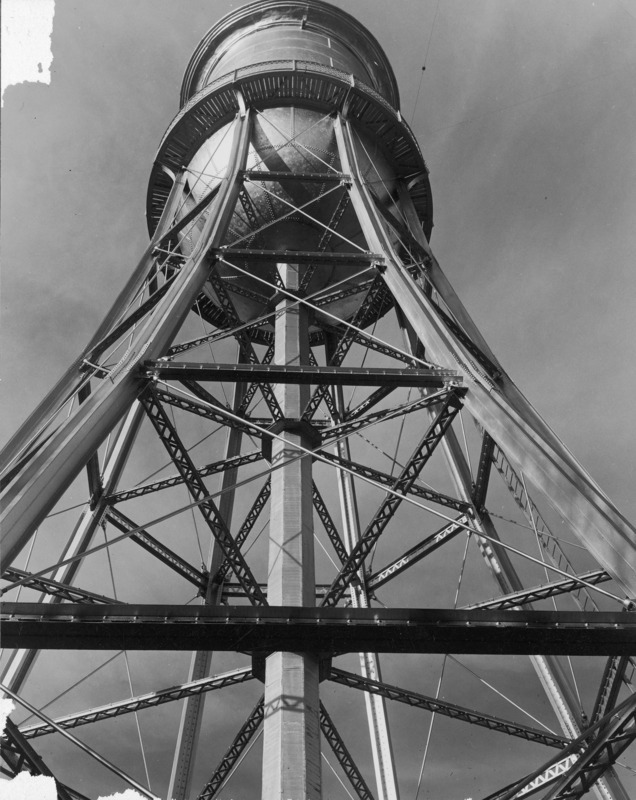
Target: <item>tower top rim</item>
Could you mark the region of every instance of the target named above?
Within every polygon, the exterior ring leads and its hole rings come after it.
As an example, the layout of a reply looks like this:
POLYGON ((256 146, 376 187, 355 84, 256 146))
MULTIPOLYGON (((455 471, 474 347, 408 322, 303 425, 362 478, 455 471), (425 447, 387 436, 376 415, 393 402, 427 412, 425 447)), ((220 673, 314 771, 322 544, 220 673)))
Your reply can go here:
POLYGON ((370 71, 377 91, 398 111, 400 106, 399 89, 390 63, 380 44, 367 28, 348 13, 322 0, 256 0, 230 12, 212 26, 199 43, 187 66, 181 86, 180 104, 182 108, 197 90, 197 78, 210 57, 222 44, 250 25, 258 22, 286 24, 298 22, 301 26, 320 30, 343 42, 349 47, 355 47, 370 71))

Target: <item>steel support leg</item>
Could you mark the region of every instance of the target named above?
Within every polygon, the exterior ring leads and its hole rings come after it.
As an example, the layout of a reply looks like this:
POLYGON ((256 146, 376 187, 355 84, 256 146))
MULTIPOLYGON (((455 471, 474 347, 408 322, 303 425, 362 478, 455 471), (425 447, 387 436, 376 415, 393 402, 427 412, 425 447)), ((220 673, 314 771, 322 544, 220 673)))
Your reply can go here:
MULTIPOLYGON (((187 698, 183 706, 173 764, 167 796, 176 800, 185 800, 189 795, 194 767, 197 746, 206 696, 198 695, 187 698)), ((229 530, 231 524, 235 493, 231 488, 236 481, 237 468, 224 471, 222 481, 222 494, 219 503, 219 513, 229 530)), ((222 586, 212 582, 223 561, 223 554, 215 541, 213 541, 211 556, 207 566, 210 579, 205 599, 206 603, 219 604, 222 586)), ((188 680, 192 681, 209 676, 213 655, 211 651, 196 651, 192 656, 188 680)), ((225 459, 231 458, 239 454, 242 434, 238 428, 230 427, 227 433, 225 452, 225 459)), ((232 408, 235 412, 243 400, 245 384, 235 384, 232 408)))
POLYGON ((473 416, 519 467, 536 487, 550 497, 558 511, 568 519, 580 540, 596 559, 613 577, 630 598, 636 596, 636 530, 618 511, 567 449, 556 437, 504 373, 498 380, 492 379, 475 366, 455 336, 448 330, 436 311, 434 305, 404 268, 395 252, 391 239, 379 218, 373 202, 360 176, 349 123, 338 117, 335 127, 342 168, 352 175, 351 193, 352 201, 370 250, 385 253, 386 265, 383 277, 396 302, 426 347, 429 357, 439 364, 460 370, 467 388, 465 405, 473 416))
POLYGON ((183 186, 188 173, 182 171, 173 183, 168 199, 153 238, 128 281, 88 344, 54 387, 33 412, 3 449, 0 469, 4 471, 5 466, 9 466, 29 452, 29 444, 60 405, 74 392, 81 382, 82 376, 79 370, 83 360, 91 350, 112 328, 123 312, 132 302, 150 275, 155 262, 153 252, 157 244, 169 228, 182 196, 183 186))
MULTIPOLYGON (((143 416, 143 409, 136 403, 130 410, 119 431, 109 455, 102 475, 103 494, 94 509, 86 505, 61 556, 61 561, 80 555, 89 548, 95 534, 105 515, 106 505, 103 498, 115 490, 123 470, 143 416)), ((37 657, 38 651, 32 649, 22 650, 12 652, 2 675, 2 681, 14 691, 19 692, 37 657)), ((63 567, 58 568, 52 575, 52 579, 65 584, 72 584, 81 563, 79 559, 63 567)), ((55 598, 48 596, 41 596, 41 602, 57 602, 55 598)))
MULTIPOLYGON (((580 708, 569 679, 557 657, 533 655, 529 658, 565 735, 576 739, 581 733, 580 708)), ((523 590, 524 586, 505 549, 482 539, 480 546, 493 578, 502 594, 523 590)), ((472 478, 468 464, 454 431, 448 430, 443 445, 448 467, 458 496, 467 502, 471 501, 472 478)), ((593 787, 599 800, 622 800, 626 797, 618 779, 611 775, 612 786, 611 791, 602 782, 593 787)), ((488 515, 479 513, 479 509, 475 509, 474 525, 490 537, 498 540, 498 534, 488 515)), ((407 346, 414 352, 417 344, 417 336, 411 324, 404 320, 403 331, 407 346)))
POLYGON ((166 294, 139 328, 136 339, 115 369, 95 387, 89 398, 62 424, 30 462, 6 493, 2 537, 6 563, 10 564, 27 542, 32 533, 135 400, 143 381, 137 370, 144 359, 160 357, 172 341, 205 283, 209 273, 208 251, 221 243, 236 202, 240 185, 239 174, 245 163, 249 142, 249 114, 237 120, 228 171, 194 253, 185 263, 166 294))
MULTIPOLYGON (((392 749, 385 699, 380 695, 365 693, 365 699, 369 732, 372 750, 378 800, 399 800, 397 778, 392 749)), ((338 483, 345 545, 349 554, 359 541, 361 534, 353 475, 338 469, 338 483)), ((378 653, 359 653, 360 671, 363 677, 378 681, 382 680, 378 653)), ((364 570, 360 569, 358 584, 350 587, 350 599, 353 607, 368 607, 369 603, 364 580, 364 570)), ((335 443, 335 454, 341 458, 350 460, 350 450, 347 438, 335 443)), ((344 405, 341 387, 336 387, 334 400, 338 413, 342 415, 344 405)))

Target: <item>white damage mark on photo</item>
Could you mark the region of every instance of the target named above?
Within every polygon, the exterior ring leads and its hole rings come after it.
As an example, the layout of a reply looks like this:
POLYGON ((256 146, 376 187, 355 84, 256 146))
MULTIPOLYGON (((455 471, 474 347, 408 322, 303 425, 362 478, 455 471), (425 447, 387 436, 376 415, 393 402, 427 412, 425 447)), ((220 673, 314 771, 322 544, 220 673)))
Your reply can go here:
POLYGON ((145 798, 133 789, 128 789, 122 792, 119 792, 113 795, 105 796, 100 796, 97 800, 145 800, 145 798))
POLYGON ((2 102, 4 102, 4 93, 8 86, 25 82, 38 82, 50 84, 51 78, 50 70, 53 58, 51 46, 51 38, 56 0, 2 0, 2 45, 1 52, 2 102))
MULTIPOLYGON (((39 775, 35 776, 25 772, 21 772, 13 778, 7 781, 0 780, 0 800, 56 800, 57 796, 56 784, 54 777, 39 775)), ((7 699, 0 699, 0 734, 4 731, 6 720, 15 708, 14 703, 7 699)), ((145 800, 139 793, 131 789, 126 790, 107 797, 103 796, 98 800, 145 800)), ((34 0, 37 4, 38 0, 34 0)))
MULTIPOLYGON (((31 776, 28 772, 23 772, 7 782, 0 782, 0 799, 5 800, 56 800, 57 794, 55 782, 53 778, 46 776, 31 776)), ((6 721, 14 709, 14 703, 7 699, 0 699, 0 733, 4 732, 6 721)))

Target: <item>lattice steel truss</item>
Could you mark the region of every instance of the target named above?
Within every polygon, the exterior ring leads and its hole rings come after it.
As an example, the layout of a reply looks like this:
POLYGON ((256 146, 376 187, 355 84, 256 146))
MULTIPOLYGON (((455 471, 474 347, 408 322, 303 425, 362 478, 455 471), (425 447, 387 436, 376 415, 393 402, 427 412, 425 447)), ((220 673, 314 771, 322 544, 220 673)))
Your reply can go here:
MULTIPOLYGON (((263 735, 263 797, 271 800, 274 770, 302 773, 298 799, 321 796, 319 731, 358 798, 397 799, 404 766, 392 745, 387 703, 430 713, 453 722, 453 740, 489 731, 507 743, 510 762, 491 775, 497 800, 527 797, 548 786, 546 798, 579 798, 591 787, 604 800, 627 798, 614 768, 636 737, 632 681, 635 663, 636 533, 537 414, 499 364, 446 279, 428 244, 432 218, 426 167, 409 129, 385 95, 356 76, 308 59, 284 59, 241 67, 213 79, 188 98, 160 146, 149 189, 150 246, 93 339, 3 453, 5 588, 9 600, 3 606, 5 645, 16 648, 5 669, 3 685, 39 719, 6 728, 3 772, 50 773, 29 740, 91 726, 182 701, 171 777, 160 796, 217 798, 263 735), (28 701, 30 681, 62 649, 148 652, 148 663, 174 682, 136 693, 128 670, 130 696, 87 707, 59 706, 54 717, 28 701), (476 671, 494 663, 456 660, 462 654, 494 654, 499 663, 546 692, 529 724, 518 705, 509 719, 496 698, 486 712, 485 697, 446 699, 448 674, 461 668, 492 689, 476 671), (227 708, 246 708, 227 741, 212 744, 202 699, 233 692, 227 708), (191 651, 188 677, 177 681, 154 651, 191 651), (401 687, 397 653, 420 654, 417 687, 401 687), (575 684, 570 656, 595 656, 580 668, 584 695, 575 684), (365 694, 366 713, 350 712, 351 687, 365 694), (38 558, 33 568, 23 554, 40 526, 38 558), (86 504, 73 528, 67 508, 81 493, 86 504), (214 662, 234 656, 241 666, 210 675, 214 662), (489 513, 509 496, 508 522, 489 513), (210 149, 208 173, 193 166, 205 147, 210 149), (563 524, 584 549, 574 550, 559 531, 563 524), (247 689, 263 681, 266 693, 255 702, 247 689), (549 731, 534 715, 553 715, 549 731), (301 713, 302 732, 286 721, 301 713), (528 654, 529 668, 508 657, 528 654), (370 735, 358 735, 365 718, 370 735)), ((135 777, 103 760, 117 780, 153 796, 135 777)), ((449 757, 438 752, 421 762, 425 775, 449 757)), ((325 13, 323 4, 286 3, 289 8, 325 13)), ((82 797, 58 781, 59 798, 82 797)))

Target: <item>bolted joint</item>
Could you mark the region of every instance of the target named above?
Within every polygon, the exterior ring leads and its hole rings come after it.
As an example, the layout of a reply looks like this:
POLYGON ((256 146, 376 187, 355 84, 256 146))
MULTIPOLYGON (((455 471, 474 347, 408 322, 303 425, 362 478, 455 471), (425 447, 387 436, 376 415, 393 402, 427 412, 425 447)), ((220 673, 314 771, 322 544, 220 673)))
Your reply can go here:
MULTIPOLYGON (((272 651, 268 650, 254 650, 252 653, 252 673, 255 679, 263 683, 265 682, 266 670, 266 660, 272 651)), ((331 677, 332 667, 332 655, 329 653, 319 653, 319 682, 323 682, 331 677)))
POLYGON ((332 667, 332 658, 331 654, 321 654, 319 660, 319 682, 323 682, 331 677, 332 667))
POLYGON ((265 682, 265 676, 266 660, 271 651, 259 650, 254 650, 252 653, 252 673, 255 679, 263 683, 265 682))
MULTIPOLYGON (((312 450, 318 449, 323 441, 319 430, 306 420, 302 419, 297 419, 288 418, 279 420, 269 427, 268 431, 273 434, 280 434, 284 432, 292 433, 303 437, 304 441, 304 446, 312 450)), ((262 453, 265 459, 270 463, 272 459, 272 446, 273 436, 264 435, 262 441, 262 453)))
MULTIPOLYGON (((208 591, 209 586, 210 582, 210 573, 203 562, 200 569, 202 575, 202 579, 199 585, 199 590, 197 596, 201 597, 205 597, 208 591)), ((211 583, 214 587, 218 586, 216 579, 211 583)))
MULTIPOLYGON (((277 311, 279 304, 286 300, 291 300, 302 301, 307 295, 306 289, 297 289, 297 290, 285 288, 285 291, 278 291, 272 296, 268 300, 265 310, 265 314, 272 314, 277 311)), ((305 312, 307 316, 308 323, 310 326, 315 323, 316 312, 313 308, 305 306, 305 312)), ((303 305, 301 301, 300 305, 303 305)))
POLYGON ((96 490, 91 496, 89 502, 89 506, 91 511, 95 511, 98 506, 104 495, 103 487, 100 479, 100 484, 96 490))
POLYGON ((298 299, 303 298, 306 294, 306 292, 297 291, 285 288, 285 292, 278 291, 268 299, 268 303, 265 310, 267 314, 276 311, 277 307, 281 302, 295 298, 298 299))

